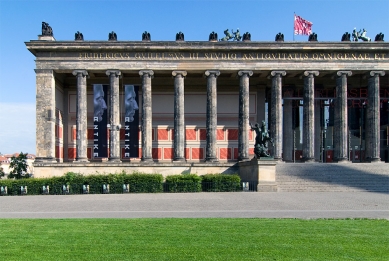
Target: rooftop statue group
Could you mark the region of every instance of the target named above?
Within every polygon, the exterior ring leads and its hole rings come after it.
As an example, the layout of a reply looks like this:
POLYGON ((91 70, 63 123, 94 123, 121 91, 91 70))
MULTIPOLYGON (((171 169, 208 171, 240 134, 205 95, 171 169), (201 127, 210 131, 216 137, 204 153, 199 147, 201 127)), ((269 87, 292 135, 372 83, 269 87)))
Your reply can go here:
POLYGON ((356 29, 355 27, 352 34, 353 40, 354 41, 358 41, 358 39, 363 40, 361 41, 366 41, 370 42, 371 40, 371 38, 366 36, 367 31, 365 29, 361 30, 358 32, 357 33, 356 29))
POLYGON ((235 33, 232 29, 232 34, 230 33, 228 29, 227 29, 224 31, 225 37, 222 38, 218 41, 227 41, 231 39, 234 41, 240 41, 242 37, 240 35, 239 27, 235 33))
POLYGON ((42 22, 42 36, 53 36, 53 31, 51 27, 50 25, 49 27, 49 24, 45 22, 42 22))
MULTIPOLYGON (((225 36, 218 41, 222 41, 230 41, 228 40, 237 41, 251 41, 251 34, 247 32, 243 34, 243 38, 240 34, 239 27, 235 33, 232 29, 230 34, 229 29, 226 29, 224 32, 225 36)), ((342 37, 341 41, 351 41, 351 36, 353 41, 357 42, 359 40, 371 42, 371 38, 366 35, 368 32, 364 29, 358 31, 355 27, 352 34, 346 32, 342 37)), ((51 26, 46 22, 42 22, 42 36, 53 36, 53 31, 51 26)), ((117 35, 113 30, 108 36, 108 41, 117 41, 117 35)), ((146 31, 142 34, 142 41, 151 41, 150 33, 146 31)), ((209 41, 218 42, 217 33, 213 32, 209 35, 209 41)), ((278 33, 275 38, 275 41, 280 42, 284 42, 284 36, 282 33, 278 33)), ((84 40, 83 34, 78 31, 75 34, 75 40, 82 41, 84 40)), ((176 41, 184 41, 184 35, 181 31, 176 34, 176 41)), ((375 36, 375 41, 384 41, 384 33, 380 33, 375 36)), ((313 33, 308 37, 308 41, 317 41, 317 33, 313 33)))
POLYGON ((270 157, 270 155, 268 151, 268 142, 270 142, 273 146, 273 140, 272 140, 266 127, 266 123, 263 119, 262 124, 262 126, 259 126, 258 122, 253 125, 250 123, 251 130, 255 130, 256 134, 254 149, 255 157, 259 159, 259 158, 264 157, 270 157))

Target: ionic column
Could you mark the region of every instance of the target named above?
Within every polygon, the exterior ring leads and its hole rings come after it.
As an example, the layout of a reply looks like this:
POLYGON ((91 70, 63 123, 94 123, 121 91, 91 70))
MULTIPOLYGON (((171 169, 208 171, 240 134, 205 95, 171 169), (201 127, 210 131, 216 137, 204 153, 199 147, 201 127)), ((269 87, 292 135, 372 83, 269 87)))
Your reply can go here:
POLYGON ((120 111, 119 102, 120 104, 119 95, 119 78, 122 73, 118 70, 107 70, 105 74, 109 76, 110 84, 110 103, 109 107, 110 123, 110 153, 108 161, 112 163, 116 163, 121 162, 120 157, 120 131, 121 127, 120 122, 120 111))
POLYGON ((85 162, 89 162, 87 156, 87 147, 88 143, 87 134, 87 102, 86 83, 86 79, 88 75, 87 70, 74 70, 73 73, 77 78, 77 90, 76 113, 76 158, 74 162, 84 163, 85 162))
MULTIPOLYGON (((291 99, 284 99, 283 106, 283 161, 288 162, 292 162, 293 160, 293 106, 293 100, 291 99)), ((292 97, 293 96, 288 94, 288 96, 285 92, 283 97, 292 97)))
POLYGON ((220 71, 206 71, 205 74, 207 78, 207 98, 206 121, 206 162, 218 162, 216 155, 216 146, 217 138, 216 134, 217 128, 217 77, 220 75, 220 71))
POLYGON ((239 71, 238 74, 240 77, 239 103, 239 114, 238 149, 239 153, 238 160, 241 161, 249 159, 249 140, 248 136, 249 126, 249 77, 253 75, 253 71, 239 71))
POLYGON ((152 101, 151 84, 151 80, 154 74, 153 70, 142 70, 138 72, 142 79, 142 126, 141 130, 142 134, 142 155, 141 162, 153 162, 152 155, 152 101))
POLYGON ((347 77, 352 75, 352 71, 337 71, 336 90, 335 110, 334 115, 334 139, 335 159, 339 162, 348 162, 348 122, 347 99, 347 77))
POLYGON ((370 74, 371 77, 368 80, 368 97, 367 112, 366 137, 366 152, 367 160, 371 162, 377 162, 381 161, 380 156, 380 100, 379 87, 380 85, 379 76, 384 76, 386 72, 382 71, 371 71, 370 74))
POLYGON ((173 71, 172 74, 174 77, 174 156, 173 161, 185 161, 184 153, 185 139, 185 131, 184 108, 184 78, 187 74, 187 71, 173 71))
POLYGON ((303 158, 305 162, 315 162, 315 155, 314 151, 315 145, 315 128, 314 105, 314 77, 319 75, 319 71, 305 71, 304 74, 305 75, 304 82, 304 89, 303 94, 304 92, 303 103, 303 158))
MULTIPOLYGON (((323 141, 321 133, 322 124, 321 121, 321 114, 323 109, 325 108, 321 108, 321 101, 319 100, 315 100, 314 103, 314 116, 315 120, 314 125, 314 145, 315 143, 314 149, 315 161, 319 163, 321 158, 320 155, 322 151, 322 145, 321 147, 323 141)), ((325 157, 324 153, 322 156, 325 157)))
POLYGON ((282 160, 283 138, 283 125, 282 102, 282 76, 286 75, 286 71, 272 71, 271 74, 272 78, 271 97, 271 108, 270 112, 271 130, 270 134, 274 142, 274 159, 280 161, 282 160))
POLYGON ((55 119, 56 115, 55 104, 55 84, 54 71, 47 69, 35 69, 36 77, 36 157, 35 162, 56 162, 55 153, 55 119))

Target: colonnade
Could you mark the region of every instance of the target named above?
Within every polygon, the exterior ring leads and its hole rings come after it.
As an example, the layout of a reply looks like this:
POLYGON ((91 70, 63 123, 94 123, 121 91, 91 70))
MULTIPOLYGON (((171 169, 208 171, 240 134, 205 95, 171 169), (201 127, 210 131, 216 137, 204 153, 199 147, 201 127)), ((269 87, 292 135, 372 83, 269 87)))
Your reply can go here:
MULTIPOLYGON (((271 71, 272 82, 271 91, 271 105, 269 119, 271 128, 270 132, 274 142, 274 148, 273 152, 275 160, 291 160, 291 149, 293 145, 287 137, 291 135, 283 126, 292 126, 292 101, 285 99, 282 105, 282 78, 288 73, 284 71, 271 71)), ((334 123, 334 145, 335 159, 340 162, 348 160, 347 91, 347 77, 352 75, 352 71, 337 71, 334 123)), ((366 155, 370 162, 380 161, 379 85, 379 76, 385 76, 384 71, 371 71, 369 75, 368 88, 366 155)), ((310 162, 315 160, 315 113, 314 82, 320 71, 304 71, 303 118, 303 161, 310 162)), ((77 79, 76 126, 76 154, 75 163, 87 163, 87 124, 86 79, 89 73, 85 70, 74 70, 73 74, 77 79)), ((221 72, 217 70, 207 70, 204 74, 207 79, 206 137, 206 143, 205 162, 219 162, 216 155, 217 107, 217 79, 221 72)), ((140 70, 139 74, 142 80, 142 105, 141 109, 142 119, 141 126, 142 162, 152 162, 152 94, 151 90, 154 73, 152 70, 140 70)), ((187 71, 171 71, 174 78, 174 152, 173 161, 178 162, 185 161, 184 153, 185 149, 184 82, 187 71)), ((239 111, 238 134, 238 160, 249 160, 249 80, 254 72, 247 70, 237 71, 239 78, 239 111)), ((110 101, 109 114, 111 118, 110 147, 108 162, 120 163, 120 120, 119 97, 119 78, 122 73, 118 70, 107 70, 105 74, 109 77, 110 89, 110 101)), ((44 81, 47 77, 47 72, 36 70, 38 84, 41 76, 44 81)), ((43 126, 42 119, 37 115, 37 128, 43 126)), ((52 162, 52 157, 45 157, 52 162)), ((49 156, 54 149, 50 148, 49 156)), ((43 156, 40 161, 45 161, 43 156)), ((54 147, 54 143, 48 145, 54 147)))

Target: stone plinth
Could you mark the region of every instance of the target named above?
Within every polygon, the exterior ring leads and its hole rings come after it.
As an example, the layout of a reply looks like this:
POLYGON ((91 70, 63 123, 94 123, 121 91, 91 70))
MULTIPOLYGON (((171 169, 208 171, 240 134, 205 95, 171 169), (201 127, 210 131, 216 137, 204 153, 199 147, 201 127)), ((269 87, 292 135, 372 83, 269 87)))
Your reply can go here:
POLYGON ((40 35, 38 35, 38 40, 41 41, 55 41, 57 40, 53 37, 55 36, 40 35))
POLYGON ((196 163, 178 162, 171 163, 173 162, 160 163, 152 161, 148 162, 141 161, 135 162, 123 162, 121 163, 109 162, 72 163, 42 163, 40 162, 34 163, 34 177, 37 178, 59 176, 63 176, 65 173, 70 172, 80 173, 84 175, 107 174, 118 174, 124 172, 130 174, 134 172, 149 173, 149 174, 156 173, 161 174, 165 177, 170 175, 187 174, 195 174, 199 175, 212 174, 217 174, 221 173, 226 174, 235 174, 239 173, 238 164, 235 162, 226 162, 208 163, 200 162, 196 163))
POLYGON ((277 164, 275 160, 271 158, 271 159, 262 158, 262 159, 253 158, 251 161, 239 162, 239 174, 242 181, 245 181, 258 183, 257 188, 257 192, 277 192, 276 175, 276 164, 277 164))

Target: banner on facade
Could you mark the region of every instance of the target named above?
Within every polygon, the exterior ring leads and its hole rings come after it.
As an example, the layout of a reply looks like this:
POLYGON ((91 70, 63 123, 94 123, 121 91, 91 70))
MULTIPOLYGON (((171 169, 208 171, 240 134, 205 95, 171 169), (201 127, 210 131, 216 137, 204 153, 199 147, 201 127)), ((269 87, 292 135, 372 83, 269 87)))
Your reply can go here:
POLYGON ((125 115, 124 119, 125 127, 125 145, 123 158, 134 158, 139 157, 139 134, 138 130, 139 126, 139 120, 138 93, 139 87, 132 85, 125 85, 124 100, 125 115))
POLYGON ((313 24, 311 22, 304 19, 299 16, 295 15, 294 16, 294 34, 297 35, 310 35, 312 32, 312 26, 313 24))
POLYGON ((108 94, 107 92, 109 85, 95 84, 93 85, 94 101, 94 115, 93 119, 94 125, 94 139, 93 154, 93 158, 104 158, 108 157, 108 150, 107 127, 108 115, 107 108, 107 98, 108 94))

